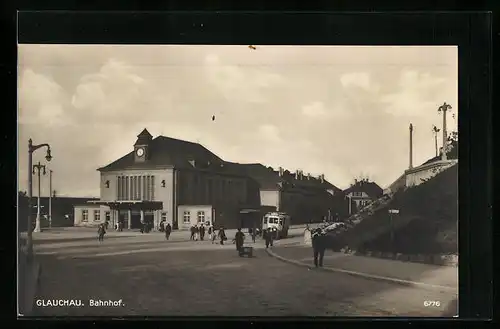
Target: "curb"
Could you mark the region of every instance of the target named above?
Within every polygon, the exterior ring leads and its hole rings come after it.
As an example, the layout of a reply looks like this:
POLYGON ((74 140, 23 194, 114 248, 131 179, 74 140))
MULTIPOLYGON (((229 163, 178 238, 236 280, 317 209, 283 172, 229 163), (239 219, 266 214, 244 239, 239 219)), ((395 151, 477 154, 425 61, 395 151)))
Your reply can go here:
POLYGON ((362 252, 357 250, 354 254, 358 256, 371 257, 385 259, 390 259, 407 262, 425 264, 442 266, 453 267, 458 267, 458 255, 447 255, 435 254, 431 255, 417 254, 407 254, 386 252, 368 251, 362 252))
MULTIPOLYGON (((360 277, 371 280, 378 281, 387 282, 404 286, 425 288, 428 289, 438 289, 445 292, 456 292, 457 289, 451 287, 436 285, 399 279, 380 276, 359 272, 352 271, 341 269, 329 267, 321 267, 323 268, 318 268, 318 270, 330 272, 347 274, 353 276, 360 277)), ((311 268, 310 265, 302 262, 282 257, 278 255, 269 249, 265 249, 268 255, 284 262, 292 264, 303 267, 311 268)))

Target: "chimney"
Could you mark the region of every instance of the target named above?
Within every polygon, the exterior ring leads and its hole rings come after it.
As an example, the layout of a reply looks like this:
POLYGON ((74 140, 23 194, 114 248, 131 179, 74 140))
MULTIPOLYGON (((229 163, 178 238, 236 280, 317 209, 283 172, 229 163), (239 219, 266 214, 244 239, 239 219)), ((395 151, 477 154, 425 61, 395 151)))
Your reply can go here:
POLYGON ((283 177, 283 173, 284 171, 282 167, 279 167, 279 176, 282 177, 283 177))
POLYGON ((299 170, 296 170, 295 175, 295 179, 298 180, 299 178, 299 170))
POLYGON ((356 179, 354 179, 354 185, 358 184, 358 180, 356 179))
POLYGON ((299 170, 299 177, 301 181, 303 178, 303 171, 301 170, 299 170))
POLYGON ((324 183, 324 174, 321 174, 320 177, 321 183, 324 183))
POLYGON ((413 159, 413 126, 410 122, 409 131, 410 131, 409 148, 409 169, 412 169, 413 167, 412 161, 413 159))
POLYGON ((311 174, 309 173, 307 173, 307 179, 310 180, 311 178, 311 174))

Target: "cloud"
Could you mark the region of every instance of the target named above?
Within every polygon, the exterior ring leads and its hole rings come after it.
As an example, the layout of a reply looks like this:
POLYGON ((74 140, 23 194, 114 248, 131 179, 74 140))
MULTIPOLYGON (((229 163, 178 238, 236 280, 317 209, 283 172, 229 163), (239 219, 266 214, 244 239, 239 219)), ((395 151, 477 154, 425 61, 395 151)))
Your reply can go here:
POLYGON ((64 108, 66 101, 64 91, 62 87, 49 77, 35 72, 28 68, 23 70, 19 78, 18 87, 18 108, 19 106, 18 119, 19 123, 24 124, 36 124, 53 127, 67 124, 64 108))
POLYGON ((155 110, 158 102, 162 102, 162 105, 169 101, 167 97, 163 97, 161 92, 143 78, 134 72, 134 68, 121 61, 111 59, 103 65, 98 73, 94 73, 83 76, 72 97, 72 104, 75 110, 76 114, 83 118, 94 114, 102 120, 118 120, 119 123, 130 122, 134 122, 144 117, 143 109, 155 110))
POLYGON ((396 116, 418 117, 427 116, 429 113, 436 112, 439 104, 443 102, 443 97, 456 96, 452 95, 448 92, 442 93, 449 87, 445 86, 451 82, 442 77, 432 75, 428 73, 412 69, 403 69, 400 75, 398 85, 396 92, 385 94, 379 100, 385 105, 385 111, 389 114, 396 116))
POLYGON ((369 73, 365 72, 353 72, 349 73, 341 74, 340 81, 344 88, 352 88, 361 89, 370 92, 376 92, 378 89, 378 87, 372 83, 371 78, 369 73))
POLYGON ((312 117, 322 117, 326 115, 327 115, 327 111, 325 109, 324 103, 322 102, 317 102, 310 103, 302 107, 302 112, 305 116, 312 117))
POLYGON ((283 80, 280 75, 250 66, 229 65, 223 63, 217 55, 213 54, 208 54, 205 59, 205 74, 208 80, 226 100, 231 101, 257 103, 263 103, 267 101, 266 90, 280 84, 283 80))

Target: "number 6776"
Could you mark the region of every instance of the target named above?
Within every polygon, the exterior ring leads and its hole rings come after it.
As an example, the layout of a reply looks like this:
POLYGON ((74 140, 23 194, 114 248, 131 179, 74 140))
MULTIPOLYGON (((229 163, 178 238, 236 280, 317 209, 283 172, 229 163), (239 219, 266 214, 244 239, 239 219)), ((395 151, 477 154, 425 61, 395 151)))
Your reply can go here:
POLYGON ((427 300, 425 301, 424 302, 424 306, 427 307, 438 307, 440 306, 440 302, 439 301, 427 300))

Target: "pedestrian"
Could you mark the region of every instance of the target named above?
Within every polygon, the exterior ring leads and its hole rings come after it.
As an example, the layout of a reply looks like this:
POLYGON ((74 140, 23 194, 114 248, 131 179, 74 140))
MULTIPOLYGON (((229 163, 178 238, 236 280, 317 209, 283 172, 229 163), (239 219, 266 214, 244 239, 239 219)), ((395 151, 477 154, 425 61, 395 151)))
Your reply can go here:
POLYGON ((215 227, 212 226, 212 244, 214 244, 216 239, 217 239, 217 235, 218 236, 216 232, 215 231, 215 227))
POLYGON ((220 244, 223 245, 224 245, 224 241, 227 240, 227 239, 224 228, 221 226, 219 230, 218 235, 220 239, 220 244))
POLYGON ((238 229, 235 235, 235 239, 236 249, 238 252, 240 256, 242 256, 243 246, 245 236, 243 232, 241 232, 241 228, 238 228, 238 229))
POLYGON ((210 225, 207 230, 209 240, 212 240, 212 236, 213 230, 212 226, 210 225))
POLYGON ((195 235, 194 236, 195 241, 198 241, 199 237, 199 231, 200 233, 198 225, 196 224, 194 228, 195 235))
POLYGON ((323 263, 324 255, 326 248, 326 236, 319 227, 313 232, 312 237, 312 243, 314 254, 314 263, 315 267, 323 267, 323 263))
POLYGON ((270 246, 272 247, 273 245, 273 235, 271 229, 272 228, 267 228, 263 233, 265 241, 266 249, 270 246))
POLYGON ((102 224, 101 223, 98 227, 98 241, 101 242, 103 241, 105 233, 106 233, 105 228, 106 227, 102 224))
POLYGON ((195 230, 194 226, 191 226, 190 231, 191 229, 191 233, 190 240, 194 240, 195 232, 195 230))
POLYGON ((204 240, 205 232, 205 228, 203 224, 203 222, 200 227, 200 240, 202 241, 204 240))
POLYGON ((254 227, 251 232, 251 235, 253 243, 255 243, 256 239, 257 232, 255 231, 257 231, 255 227, 254 227))
POLYGON ((167 223, 166 227, 165 225, 165 234, 166 240, 170 240, 169 239, 172 229, 170 223, 167 223))
POLYGON ((160 227, 159 228, 160 232, 164 232, 165 228, 165 222, 163 219, 160 223, 160 227))

